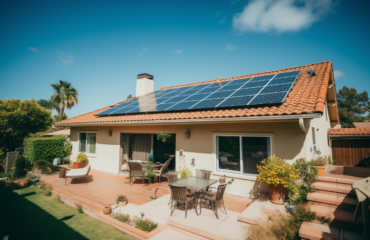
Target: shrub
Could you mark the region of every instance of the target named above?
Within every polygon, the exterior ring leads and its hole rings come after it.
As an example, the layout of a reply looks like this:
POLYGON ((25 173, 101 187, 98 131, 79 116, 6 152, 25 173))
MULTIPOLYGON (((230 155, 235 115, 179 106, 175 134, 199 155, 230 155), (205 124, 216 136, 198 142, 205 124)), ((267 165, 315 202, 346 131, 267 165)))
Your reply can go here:
POLYGON ((258 180, 261 182, 265 182, 268 184, 274 184, 275 186, 279 184, 283 185, 284 187, 288 187, 289 183, 293 180, 297 178, 296 171, 295 167, 288 164, 285 160, 279 159, 280 158, 274 156, 270 156, 270 157, 261 161, 261 166, 257 165, 258 173, 259 171, 258 180))
POLYGON ((59 194, 58 194, 55 199, 59 202, 62 203, 64 203, 61 198, 59 194))
POLYGON ((47 196, 52 196, 52 188, 48 187, 44 187, 44 195, 47 196))
POLYGON ((117 214, 114 218, 122 222, 127 223, 130 219, 130 215, 128 214, 124 214, 118 213, 120 214, 117 214))
POLYGON ((12 176, 8 173, 1 173, 0 176, 0 178, 5 178, 6 177, 10 178, 12 176))
POLYGON ((155 229, 155 228, 159 225, 155 223, 148 219, 143 219, 135 217, 132 221, 134 222, 136 226, 135 227, 143 231, 149 232, 155 229))
POLYGON ((41 172, 42 174, 46 174, 50 173, 59 169, 58 167, 53 165, 49 162, 44 160, 39 160, 34 163, 33 170, 35 172, 41 172))
POLYGON ((75 203, 76 209, 78 213, 84 213, 83 208, 83 206, 81 204, 77 203, 75 203))
POLYGON ((39 179, 40 177, 37 175, 28 175, 26 178, 26 180, 30 181, 35 179, 39 179))
POLYGON ((22 156, 18 156, 16 159, 14 164, 12 177, 15 179, 15 178, 19 178, 23 177, 28 173, 24 170, 26 163, 26 159, 22 156))
POLYGON ((293 165, 296 170, 296 173, 299 179, 290 182, 287 188, 287 195, 291 204, 297 204, 302 203, 307 201, 307 194, 314 191, 314 188, 310 186, 313 182, 317 180, 317 174, 318 170, 313 167, 312 161, 307 161, 303 158, 299 158, 301 159, 297 159, 293 165))
POLYGON ((328 157, 326 156, 320 156, 322 155, 318 156, 317 158, 311 160, 311 161, 313 164, 313 166, 326 166, 328 163, 328 157))
POLYGON ((306 204, 299 204, 295 209, 295 211, 292 215, 279 213, 275 215, 270 215, 267 220, 258 220, 255 225, 251 225, 248 229, 248 238, 246 239, 253 240, 257 239, 262 240, 292 240, 299 239, 298 234, 299 229, 303 222, 310 222, 314 220, 318 220, 322 223, 328 223, 331 221, 327 218, 323 217, 317 217, 315 213, 310 211, 306 204))
POLYGON ((33 163, 37 161, 42 159, 51 162, 56 158, 64 159, 66 157, 70 154, 69 147, 69 141, 63 136, 55 136, 50 138, 38 137, 27 138, 24 142, 25 151, 24 149, 24 155, 26 159, 33 163))
POLYGON ((88 159, 85 153, 80 153, 77 155, 76 162, 76 163, 87 162, 88 160, 88 159))

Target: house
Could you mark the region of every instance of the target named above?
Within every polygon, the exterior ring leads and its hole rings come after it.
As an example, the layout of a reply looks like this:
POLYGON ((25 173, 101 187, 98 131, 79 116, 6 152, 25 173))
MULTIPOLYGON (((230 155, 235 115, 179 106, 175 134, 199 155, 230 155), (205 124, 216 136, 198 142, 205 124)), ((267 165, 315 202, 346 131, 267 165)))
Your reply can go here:
POLYGON ((51 137, 59 135, 62 135, 68 138, 69 140, 70 134, 70 129, 62 129, 64 130, 54 131, 56 132, 47 133, 41 136, 46 137, 51 137))
POLYGON ((196 169, 205 169, 213 171, 211 178, 216 179, 225 176, 227 180, 232 182, 227 189, 228 194, 249 197, 258 190, 259 185, 256 181, 256 164, 270 155, 275 155, 292 163, 295 159, 302 158, 310 159, 316 156, 320 151, 322 155, 331 155, 331 149, 327 134, 330 129, 340 128, 332 63, 328 61, 273 71, 183 85, 164 88, 154 91, 154 76, 147 74, 139 74, 137 78, 137 96, 127 100, 57 123, 57 126, 71 127, 70 138, 73 144, 72 160, 81 152, 86 152, 93 169, 120 174, 124 159, 147 159, 148 153, 152 153, 155 162, 164 162, 173 154, 175 158, 169 167, 174 170, 186 165, 194 173, 196 169), (173 136, 165 142, 156 139, 156 134, 160 132, 167 132, 173 136), (221 99, 215 98, 215 102, 206 100, 217 94, 221 99), (233 96, 243 91, 248 93, 238 97, 233 96), (196 99, 191 104, 183 99, 196 99), (229 102, 228 106, 223 106, 223 102, 229 102), (255 99, 261 100, 254 104, 255 99), (205 90, 214 89, 210 92, 205 90))
POLYGON ((370 122, 354 122, 352 123, 353 127, 354 128, 370 128, 370 122))

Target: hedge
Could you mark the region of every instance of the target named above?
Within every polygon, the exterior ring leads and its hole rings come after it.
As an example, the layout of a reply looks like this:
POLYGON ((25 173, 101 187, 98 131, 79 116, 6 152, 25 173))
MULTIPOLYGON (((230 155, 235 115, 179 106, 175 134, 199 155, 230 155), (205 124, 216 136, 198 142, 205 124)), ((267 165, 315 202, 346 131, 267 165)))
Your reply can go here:
POLYGON ((46 137, 34 137, 24 140, 24 152, 23 156, 29 161, 33 163, 39 160, 45 160, 51 162, 56 158, 64 159, 68 154, 66 147, 69 141, 63 136, 55 136, 50 138, 46 137))

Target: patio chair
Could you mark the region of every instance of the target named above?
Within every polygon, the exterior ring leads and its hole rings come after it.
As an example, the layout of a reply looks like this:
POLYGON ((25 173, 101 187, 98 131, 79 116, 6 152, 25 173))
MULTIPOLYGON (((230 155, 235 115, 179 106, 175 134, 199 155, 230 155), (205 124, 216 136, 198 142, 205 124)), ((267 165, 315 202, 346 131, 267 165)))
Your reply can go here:
POLYGON ((161 178, 164 173, 167 169, 169 164, 172 159, 173 158, 169 158, 165 163, 160 170, 153 170, 157 172, 155 175, 156 176, 158 176, 159 183, 161 183, 161 178))
POLYGON ((217 219, 218 219, 218 214, 217 209, 220 208, 221 208, 221 203, 224 209, 226 215, 227 214, 226 209, 224 205, 224 201, 223 198, 224 194, 227 184, 221 184, 223 185, 219 185, 218 188, 212 187, 209 188, 217 189, 218 190, 214 193, 208 193, 202 196, 201 195, 200 208, 200 213, 201 215, 202 204, 204 204, 208 201, 209 203, 209 207, 213 210, 215 214, 217 219), (203 199, 203 203, 202 202, 203 199))
POLYGON ((88 165, 82 168, 76 169, 72 169, 66 174, 65 179, 65 187, 66 185, 67 178, 72 178, 72 179, 71 183, 73 180, 73 178, 85 178, 86 183, 87 185, 87 177, 89 173, 91 166, 89 163, 88 165))
MULTIPOLYGON (((178 172, 176 171, 172 172, 167 174, 168 185, 169 184, 173 182, 178 180, 178 172)), ((171 191, 171 196, 169 201, 168 204, 169 205, 170 205, 172 198, 172 193, 171 191)))
POLYGON ((143 178, 142 179, 142 185, 144 185, 144 178, 143 174, 142 165, 140 162, 136 162, 128 161, 129 169, 130 186, 132 186, 132 179, 133 177, 135 182, 135 177, 143 178))
MULTIPOLYGON (((171 204, 171 216, 172 216, 175 209, 175 206, 174 201, 176 203, 177 201, 177 205, 182 204, 184 204, 185 216, 186 219, 187 217, 188 204, 194 202, 195 205, 196 205, 196 199, 193 195, 193 197, 188 197, 187 194, 187 189, 186 187, 182 187, 174 186, 169 185, 171 189, 171 197, 172 195, 171 204)), ((195 211, 198 216, 197 207, 195 206, 195 211)))

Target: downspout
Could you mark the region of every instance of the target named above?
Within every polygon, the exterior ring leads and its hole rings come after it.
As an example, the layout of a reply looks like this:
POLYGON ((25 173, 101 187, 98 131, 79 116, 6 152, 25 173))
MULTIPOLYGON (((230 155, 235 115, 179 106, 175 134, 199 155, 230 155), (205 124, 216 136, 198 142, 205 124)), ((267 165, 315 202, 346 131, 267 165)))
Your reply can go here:
POLYGON ((304 119, 303 118, 299 118, 299 125, 300 127, 304 134, 305 133, 306 135, 307 131, 304 125, 304 119))

